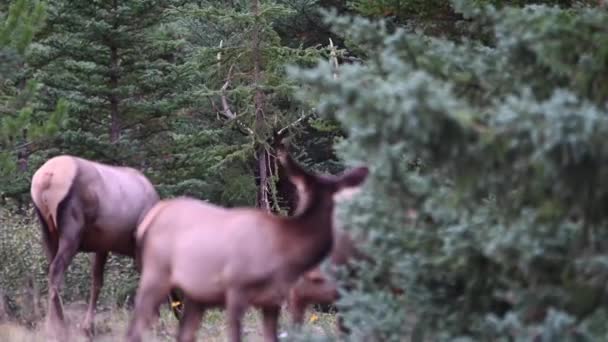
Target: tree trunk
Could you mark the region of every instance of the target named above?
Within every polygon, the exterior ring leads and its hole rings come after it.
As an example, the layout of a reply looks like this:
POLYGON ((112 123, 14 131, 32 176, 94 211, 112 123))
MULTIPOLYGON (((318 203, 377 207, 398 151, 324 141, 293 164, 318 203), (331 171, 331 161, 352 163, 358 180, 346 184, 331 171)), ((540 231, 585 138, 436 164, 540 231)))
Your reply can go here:
POLYGON ((269 188, 268 190, 269 181, 268 172, 269 170, 267 166, 269 155, 264 147, 260 147, 257 153, 258 163, 258 167, 260 180, 258 190, 257 199, 257 203, 258 207, 262 208, 270 212, 269 188))
MULTIPOLYGON (((109 100, 110 100, 110 142, 115 143, 120 137, 119 105, 119 98, 117 94, 118 88, 118 64, 119 60, 117 47, 111 45, 115 43, 111 41, 110 52, 110 69, 109 73, 110 77, 110 88, 111 92, 109 100)), ((113 0, 113 10, 118 12, 118 5, 117 0, 113 0)), ((113 28, 117 28, 116 23, 113 28)))
MULTIPOLYGON (((252 51, 253 69, 254 99, 255 121, 255 132, 258 137, 265 131, 266 125, 264 111, 264 96, 263 92, 259 87, 261 76, 260 66, 261 62, 260 53, 259 25, 257 21, 260 14, 259 4, 259 0, 252 0, 251 11, 256 19, 252 33, 252 51)), ((263 145, 257 148, 256 155, 259 179, 259 183, 257 193, 257 203, 258 207, 270 211, 269 188, 269 167, 271 156, 263 145)))
POLYGON ((17 159, 18 168, 21 173, 25 173, 27 171, 29 164, 29 159, 30 149, 28 143, 28 132, 27 128, 24 128, 22 132, 22 140, 23 146, 17 153, 17 159))
MULTIPOLYGON (((29 166, 29 162, 30 148, 28 142, 28 131, 25 127, 22 132, 22 139, 21 141, 24 146, 17 151, 17 165, 19 173, 24 174, 27 172, 29 166)), ((19 196, 16 198, 17 202, 17 213, 21 215, 26 215, 29 203, 25 200, 24 196, 19 196)))

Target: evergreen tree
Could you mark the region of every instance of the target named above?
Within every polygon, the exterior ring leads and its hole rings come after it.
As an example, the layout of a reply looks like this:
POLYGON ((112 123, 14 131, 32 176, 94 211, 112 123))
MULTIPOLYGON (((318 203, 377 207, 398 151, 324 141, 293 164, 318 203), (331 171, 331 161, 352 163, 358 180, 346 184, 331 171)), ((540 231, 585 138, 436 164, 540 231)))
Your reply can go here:
POLYGON ((40 117, 33 115, 37 93, 37 83, 30 78, 30 70, 25 61, 25 57, 33 37, 43 27, 45 16, 45 6, 43 2, 28 0, 16 0, 7 7, 3 4, 0 8, 0 184, 0 197, 12 197, 25 191, 27 175, 23 172, 27 170, 30 147, 34 140, 50 136, 56 133, 65 116, 65 104, 60 102, 50 115, 40 117))
POLYGON ((364 249, 376 259, 373 265, 362 262, 360 276, 350 291, 344 293, 339 304, 353 340, 446 340, 538 341, 603 340, 607 339, 605 283, 608 278, 606 233, 606 143, 604 137, 608 128, 608 50, 607 11, 588 7, 562 8, 535 5, 501 8, 472 6, 473 1, 455 0, 455 9, 471 23, 468 29, 487 32, 491 41, 463 40, 456 42, 411 33, 403 29, 389 30, 385 23, 327 13, 327 18, 336 33, 343 34, 353 50, 366 52, 366 63, 341 66, 339 80, 330 76, 330 65, 325 62, 312 69, 293 72, 297 80, 303 82, 304 99, 313 103, 324 117, 336 117, 349 136, 337 147, 348 164, 368 163, 373 173, 360 197, 339 207, 339 215, 350 231, 367 237, 364 249), (395 294, 387 282, 377 282, 378 275, 387 275, 406 292, 402 295, 395 294))
MULTIPOLYGON (((25 50, 30 43, 35 32, 41 25, 44 19, 44 14, 45 8, 44 3, 38 1, 28 0, 20 0, 12 2, 8 8, 4 2, 0 7, 0 11, 2 20, 2 24, 0 28, 0 45, 4 48, 8 46, 15 48, 19 54, 23 54, 25 50)), ((6 72, 9 70, 2 70, 6 72)))
MULTIPOLYGON (((169 186, 172 191, 196 184, 200 197, 228 205, 256 205, 276 212, 289 206, 290 184, 280 180, 271 142, 273 132, 287 130, 298 139, 306 127, 310 130, 314 113, 298 106, 293 99, 294 85, 286 79, 284 66, 288 64, 311 65, 319 56, 328 57, 329 48, 287 46, 280 37, 275 24, 294 14, 293 10, 274 1, 244 1, 229 3, 221 1, 206 1, 199 4, 192 4, 180 9, 181 25, 187 28, 189 83, 196 86, 189 97, 192 101, 188 115, 181 118, 172 145, 181 152, 173 153, 168 162, 180 165, 178 184, 169 186)), ((316 132, 320 139, 328 134, 316 132)))
MULTIPOLYGON (((167 116, 179 108, 180 97, 179 47, 182 42, 171 25, 173 18, 165 13, 168 8, 179 5, 179 1, 165 0, 132 1, 128 0, 109 0, 105 1, 58 1, 49 6, 48 27, 32 53, 30 61, 37 69, 37 79, 42 83, 45 95, 43 105, 51 104, 59 97, 65 98, 70 104, 70 123, 55 146, 61 151, 99 160, 145 168, 149 149, 155 146, 151 140, 158 137, 157 133, 167 129, 167 116)), ((47 155, 54 154, 60 151, 50 150, 47 155)))

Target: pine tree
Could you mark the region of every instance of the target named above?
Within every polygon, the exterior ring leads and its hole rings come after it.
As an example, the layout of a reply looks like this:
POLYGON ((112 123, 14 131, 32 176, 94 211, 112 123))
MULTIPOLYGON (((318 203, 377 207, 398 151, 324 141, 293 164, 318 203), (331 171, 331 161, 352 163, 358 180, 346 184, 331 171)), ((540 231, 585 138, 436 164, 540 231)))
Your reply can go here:
MULTIPOLYGON (((45 6, 42 2, 30 0, 19 0, 11 3, 7 9, 6 4, 0 5, 0 13, 2 13, 2 24, 0 28, 0 46, 5 47, 13 47, 19 54, 23 54, 30 43, 37 29, 39 29, 44 19, 45 6)), ((2 70, 6 72, 9 70, 2 70)))
MULTIPOLYGON (((294 14, 293 10, 274 1, 244 1, 232 3, 208 1, 198 5, 192 4, 181 9, 179 16, 183 17, 181 24, 189 29, 188 41, 190 84, 199 83, 189 97, 192 101, 190 115, 184 117, 179 125, 198 131, 196 135, 180 133, 178 142, 195 147, 186 153, 175 154, 169 159, 191 172, 177 179, 184 179, 183 184, 198 184, 200 197, 228 205, 256 205, 270 210, 279 211, 289 207, 290 184, 280 180, 271 142, 274 132, 289 130, 297 142, 304 131, 312 131, 314 112, 294 105, 293 94, 296 85, 285 78, 285 64, 311 65, 318 56, 328 57, 329 49, 325 48, 297 46, 291 47, 280 38, 275 24, 294 14)), ((322 138, 326 133, 315 133, 322 138)))
MULTIPOLYGON (((169 8, 179 5, 179 1, 163 0, 132 1, 128 0, 93 1, 58 1, 49 6, 48 26, 29 60, 37 69, 37 79, 42 83, 45 95, 44 106, 53 103, 59 96, 64 98, 70 103, 70 123, 55 146, 61 151, 116 164, 128 163, 133 166, 145 168, 149 146, 155 145, 149 140, 157 137, 156 133, 167 129, 167 116, 177 109, 181 100, 179 67, 180 59, 179 48, 181 41, 171 25, 172 19, 166 12, 169 8)), ((51 155, 59 151, 48 151, 51 155)))
POLYGON ((457 42, 415 34, 401 28, 390 31, 385 23, 327 13, 335 33, 342 34, 353 49, 367 53, 365 63, 341 66, 339 80, 329 76, 330 64, 323 62, 313 69, 294 72, 294 76, 306 85, 303 98, 315 104, 324 117, 336 117, 349 136, 337 147, 348 164, 369 163, 373 174, 363 191, 362 196, 339 207, 339 216, 351 232, 367 237, 364 248, 377 262, 360 264, 360 277, 338 303, 353 340, 479 340, 506 341, 605 340, 608 336, 604 322, 606 318, 605 282, 608 278, 606 232, 606 132, 608 128, 608 50, 607 11, 587 7, 565 8, 532 5, 521 8, 471 5, 474 1, 453 1, 456 11, 471 23, 468 29, 487 31, 491 41, 461 40, 457 42), (390 284, 399 284, 405 295, 393 292, 390 284), (390 283, 377 279, 388 274, 390 283))
POLYGON ((35 34, 43 27, 45 18, 45 6, 43 2, 28 0, 16 0, 7 8, 0 8, 0 152, 0 197, 13 197, 24 192, 27 187, 26 183, 30 147, 34 140, 54 135, 64 120, 65 114, 65 103, 59 102, 52 112, 48 116, 37 117, 33 115, 37 93, 37 83, 30 78, 30 68, 25 62, 26 54, 35 34))

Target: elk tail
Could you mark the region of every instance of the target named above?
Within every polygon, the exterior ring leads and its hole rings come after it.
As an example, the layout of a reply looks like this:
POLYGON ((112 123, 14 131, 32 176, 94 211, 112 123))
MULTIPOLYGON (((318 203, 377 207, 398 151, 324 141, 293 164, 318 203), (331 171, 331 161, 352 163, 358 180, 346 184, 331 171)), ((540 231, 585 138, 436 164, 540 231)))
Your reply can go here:
POLYGON ((47 250, 47 256, 52 260, 56 254, 60 227, 60 219, 67 203, 72 194, 78 167, 75 160, 68 156, 60 156, 51 159, 38 169, 32 178, 30 194, 35 208, 36 214, 41 224, 43 241, 47 250))
POLYGON ((47 254, 48 265, 50 265, 55 256, 57 252, 58 244, 58 239, 53 236, 51 232, 47 223, 39 208, 34 204, 34 208, 41 227, 42 238, 42 242, 47 254))

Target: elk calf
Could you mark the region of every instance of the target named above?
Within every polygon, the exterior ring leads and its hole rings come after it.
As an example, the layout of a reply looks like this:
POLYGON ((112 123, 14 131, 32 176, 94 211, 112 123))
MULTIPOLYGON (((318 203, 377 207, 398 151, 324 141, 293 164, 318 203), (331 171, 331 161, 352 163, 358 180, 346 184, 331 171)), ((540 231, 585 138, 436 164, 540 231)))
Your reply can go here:
MULTIPOLYGON (((338 285, 335 279, 335 271, 338 266, 348 265, 349 262, 357 260, 364 261, 374 264, 375 260, 367 254, 363 252, 355 245, 362 240, 355 239, 346 231, 336 226, 334 233, 334 245, 328 259, 329 264, 326 272, 321 271, 320 265, 303 275, 290 290, 288 301, 288 308, 292 321, 296 325, 302 325, 307 307, 312 304, 322 304, 326 305, 333 304, 339 299, 338 285)), ((405 291, 398 286, 396 286, 388 273, 383 273, 373 280, 389 286, 391 292, 395 295, 402 295, 405 291)), ((344 326, 341 319, 339 317, 336 324, 339 331, 345 333, 348 331, 344 326)), ((351 269, 349 277, 358 277, 351 269)))
POLYGON ((316 266, 330 251, 333 245, 332 220, 334 204, 333 196, 341 190, 359 186, 368 175, 367 167, 355 168, 339 176, 316 175, 303 170, 282 148, 278 150, 279 159, 289 178, 297 186, 300 203, 293 217, 277 216, 257 208, 225 208, 194 199, 184 197, 161 201, 149 212, 137 230, 137 243, 142 255, 143 267, 136 299, 134 315, 127 333, 128 341, 141 341, 141 335, 155 317, 153 313, 170 290, 177 287, 186 299, 177 337, 179 341, 194 341, 198 326, 205 310, 212 307, 225 307, 228 323, 230 341, 241 341, 241 318, 248 306, 252 305, 262 310, 264 336, 267 341, 277 341, 276 333, 280 308, 294 282, 303 274, 316 266))
MULTIPOLYGON (((303 322, 305 313, 308 305, 315 304, 333 304, 339 299, 338 286, 334 278, 334 267, 346 265, 350 261, 355 259, 372 261, 369 257, 356 248, 355 243, 350 235, 345 230, 335 227, 334 234, 334 244, 329 256, 329 263, 328 274, 321 271, 320 265, 301 276, 295 284, 290 290, 288 298, 288 308, 293 323, 300 326, 303 322)), ((338 319, 338 329, 344 332, 345 330, 338 319)))
POLYGON ((159 199, 156 191, 148 179, 140 172, 132 168, 112 166, 68 155, 62 155, 50 159, 38 169, 32 177, 31 188, 31 197, 42 228, 43 245, 50 265, 48 270, 49 284, 47 329, 54 332, 58 340, 64 340, 65 326, 59 291, 65 272, 74 256, 79 251, 95 253, 92 272, 92 284, 89 304, 83 326, 86 333, 92 335, 96 303, 102 286, 104 267, 109 251, 133 257, 135 245, 134 232, 144 215, 159 199))

